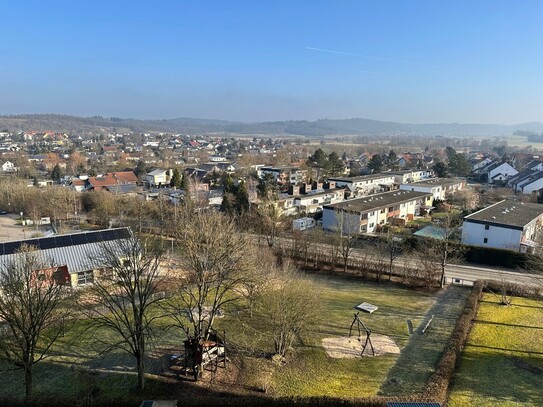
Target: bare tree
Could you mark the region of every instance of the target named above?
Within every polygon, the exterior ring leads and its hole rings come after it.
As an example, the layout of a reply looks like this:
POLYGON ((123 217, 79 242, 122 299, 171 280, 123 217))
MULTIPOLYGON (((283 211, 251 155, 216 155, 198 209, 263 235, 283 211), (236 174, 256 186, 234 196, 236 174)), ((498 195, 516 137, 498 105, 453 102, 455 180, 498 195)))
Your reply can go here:
POLYGON ((70 313, 67 303, 70 299, 71 288, 64 286, 63 273, 51 265, 35 247, 23 246, 16 254, 15 259, 0 266, 0 318, 3 322, 0 335, 0 357, 12 364, 24 370, 25 393, 28 398, 32 395, 33 385, 33 367, 47 356, 52 346, 64 331, 64 321, 70 313))
POLYGON ((384 254, 385 254, 388 262, 388 269, 389 279, 390 281, 393 272, 393 268, 394 262, 402 252, 402 239, 396 235, 389 229, 385 237, 380 242, 379 246, 379 250, 384 254))
POLYGON ((268 246, 273 247, 275 244, 280 231, 282 226, 282 220, 281 211, 278 207, 277 204, 271 201, 267 201, 260 204, 258 210, 258 214, 260 218, 260 228, 261 232, 265 235, 268 246))
POLYGON ((426 260, 436 263, 439 267, 439 279, 440 287, 443 288, 446 282, 445 275, 447 265, 453 263, 459 262, 463 259, 464 251, 463 247, 459 244, 457 235, 458 229, 462 221, 460 216, 448 211, 445 216, 439 219, 439 223, 442 233, 440 237, 425 239, 421 247, 420 253, 424 256, 426 260))
POLYGON ((291 265, 286 265, 276 277, 277 283, 270 286, 268 290, 260 299, 260 313, 268 322, 271 329, 271 334, 276 354, 284 357, 297 339, 315 320, 318 314, 318 300, 317 289, 311 281, 301 275, 291 265))
POLYGON ((332 247, 332 254, 337 253, 341 259, 344 273, 347 271, 348 262, 354 250, 358 240, 358 236, 360 227, 358 218, 348 215, 343 211, 336 211, 335 216, 335 223, 332 228, 334 233, 331 239, 332 247))
POLYGON ((240 291, 247 282, 247 273, 250 269, 251 259, 248 239, 238 232, 235 222, 231 219, 217 212, 199 212, 193 214, 186 222, 178 238, 182 254, 183 279, 179 286, 177 294, 168 304, 171 313, 178 325, 188 336, 197 340, 207 340, 216 318, 225 305, 237 301, 242 298, 240 291))
POLYGON ((96 261, 103 266, 102 272, 95 280, 89 291, 93 303, 98 305, 85 310, 92 320, 94 326, 105 327, 115 333, 118 339, 117 346, 135 357, 138 377, 138 388, 143 391, 145 384, 145 358, 146 352, 155 335, 154 321, 164 316, 152 312, 153 307, 161 298, 158 294, 159 284, 163 278, 160 272, 160 266, 163 250, 161 242, 139 239, 134 236, 124 239, 103 243, 101 247, 101 253, 96 261))

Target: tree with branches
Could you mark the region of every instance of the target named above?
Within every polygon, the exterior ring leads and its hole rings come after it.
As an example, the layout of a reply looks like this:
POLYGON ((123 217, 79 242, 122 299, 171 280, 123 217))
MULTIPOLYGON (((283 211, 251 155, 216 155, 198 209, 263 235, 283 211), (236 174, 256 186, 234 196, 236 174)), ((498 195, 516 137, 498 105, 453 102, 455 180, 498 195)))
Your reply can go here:
POLYGON ((85 310, 93 322, 93 327, 101 327, 111 330, 116 336, 118 340, 115 345, 133 356, 136 360, 136 365, 138 380, 138 389, 143 391, 145 384, 145 356, 150 344, 155 338, 156 329, 153 323, 164 315, 152 313, 153 308, 161 298, 158 294, 158 287, 163 277, 160 270, 160 263, 163 256, 163 248, 161 242, 150 240, 140 240, 135 235, 125 239, 102 243, 99 258, 92 260, 103 266, 103 271, 95 280, 89 291, 93 303, 99 306, 93 306, 85 310))
POLYGON ((267 290, 262 296, 259 303, 259 314, 263 316, 270 326, 275 353, 282 357, 284 357, 297 339, 314 323, 319 312, 319 298, 317 289, 309 279, 305 278, 292 266, 287 264, 274 276, 276 284, 270 285, 267 290))
POLYGON ((235 221, 222 214, 214 212, 198 212, 188 219, 184 225, 183 234, 178 236, 178 240, 182 255, 184 278, 177 288, 177 293, 168 302, 167 306, 178 327, 182 329, 188 337, 197 340, 207 340, 212 330, 216 319, 227 305, 235 302, 242 298, 239 291, 247 281, 247 274, 250 269, 251 259, 248 240, 238 232, 235 221))
POLYGON ((24 370, 25 393, 27 397, 31 397, 33 390, 33 367, 47 357, 53 345, 63 333, 65 327, 64 323, 70 314, 68 303, 72 295, 71 289, 65 285, 62 273, 48 261, 37 248, 30 246, 22 246, 16 254, 14 259, 5 263, 0 266, 0 318, 4 326, 1 330, 0 337, 0 358, 24 370))

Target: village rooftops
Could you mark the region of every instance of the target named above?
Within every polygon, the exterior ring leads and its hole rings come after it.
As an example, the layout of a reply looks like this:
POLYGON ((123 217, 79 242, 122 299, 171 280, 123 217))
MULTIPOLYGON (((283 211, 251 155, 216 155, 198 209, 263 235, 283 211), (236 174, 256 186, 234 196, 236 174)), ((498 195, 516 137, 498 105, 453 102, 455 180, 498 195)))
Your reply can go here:
POLYGON ((394 173, 382 173, 378 174, 374 174, 352 177, 330 178, 329 177, 329 181, 343 182, 350 183, 354 183, 363 181, 367 181, 377 179, 385 178, 389 177, 393 177, 394 173))
POLYGON ((535 219, 543 214, 543 205, 538 204, 526 203, 508 200, 504 200, 499 202, 465 217, 463 221, 469 222, 507 226, 522 230, 525 226, 535 219))
POLYGON ((423 198, 428 198, 432 196, 432 194, 423 192, 398 190, 396 191, 388 192, 355 199, 352 199, 339 203, 323 206, 323 208, 336 209, 341 209, 346 211, 360 213, 372 211, 379 208, 395 205, 423 198))

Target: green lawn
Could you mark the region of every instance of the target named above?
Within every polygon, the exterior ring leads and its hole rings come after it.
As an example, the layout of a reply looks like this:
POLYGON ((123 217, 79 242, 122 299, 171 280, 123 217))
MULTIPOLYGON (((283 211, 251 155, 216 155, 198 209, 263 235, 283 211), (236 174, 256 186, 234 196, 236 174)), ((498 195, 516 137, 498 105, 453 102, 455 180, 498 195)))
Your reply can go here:
MULTIPOLYGON (((395 365, 399 355, 387 355, 373 358, 367 357, 355 359, 335 359, 328 357, 321 344, 324 337, 347 336, 353 317, 353 306, 365 301, 378 305, 379 309, 373 314, 360 314, 361 318, 373 332, 390 336, 402 349, 410 338, 407 332, 406 319, 411 319, 416 328, 437 297, 432 294, 419 293, 391 284, 376 284, 345 278, 325 276, 313 276, 312 279, 318 287, 323 310, 318 321, 304 337, 284 366, 275 366, 270 363, 255 358, 248 360, 248 365, 255 363, 256 367, 247 366, 246 380, 252 385, 265 381, 275 396, 316 396, 359 397, 375 395, 387 377, 390 369, 395 365), (265 370, 265 379, 259 379, 257 372, 265 370)), ((237 334, 236 340, 245 346, 258 348, 267 352, 272 352, 272 344, 269 339, 256 333, 266 331, 266 323, 256 317, 249 321, 221 321, 237 334)))
MULTIPOLYGON (((318 287, 322 310, 318 320, 296 345, 284 366, 274 365, 265 355, 274 351, 266 320, 255 315, 251 319, 247 313, 238 314, 226 312, 226 317, 217 320, 217 328, 226 330, 227 346, 233 346, 238 352, 230 352, 232 363, 239 367, 238 389, 268 389, 270 394, 277 396, 314 396, 359 397, 383 394, 384 385, 392 378, 415 389, 422 389, 442 349, 449 331, 445 327, 454 322, 454 318, 440 313, 436 298, 444 298, 441 309, 451 302, 455 314, 465 294, 448 296, 416 292, 393 284, 379 284, 348 278, 315 275, 310 277, 318 287), (322 338, 347 335, 353 316, 353 306, 365 301, 380 307, 374 314, 360 314, 361 318, 374 333, 388 335, 403 349, 401 355, 387 355, 373 358, 335 359, 328 357, 322 345, 322 338), (417 332, 409 337, 407 330, 406 319, 412 320, 415 330, 434 312, 438 313, 428 334, 424 335, 417 332)), ((76 396, 80 398, 94 387, 103 397, 133 396, 136 381, 133 358, 118 348, 102 353, 103 347, 98 339, 111 342, 111 333, 104 330, 85 332, 86 321, 81 320, 54 347, 52 356, 35 368, 35 395, 76 396)), ((159 342, 148 357, 147 371, 156 376, 149 376, 145 397, 163 395, 166 388, 172 394, 186 394, 189 384, 167 384, 157 375, 168 367, 168 355, 180 352, 183 339, 179 331, 171 330, 161 334, 159 342)), ((10 370, 10 366, 0 363, 0 394, 21 397, 24 392, 22 372, 10 370)))
POLYGON ((455 407, 476 405, 481 406, 543 406, 543 302, 514 297, 511 307, 500 306, 500 298, 491 294, 485 294, 479 310, 476 322, 463 353, 454 381, 450 398, 449 406, 455 407))

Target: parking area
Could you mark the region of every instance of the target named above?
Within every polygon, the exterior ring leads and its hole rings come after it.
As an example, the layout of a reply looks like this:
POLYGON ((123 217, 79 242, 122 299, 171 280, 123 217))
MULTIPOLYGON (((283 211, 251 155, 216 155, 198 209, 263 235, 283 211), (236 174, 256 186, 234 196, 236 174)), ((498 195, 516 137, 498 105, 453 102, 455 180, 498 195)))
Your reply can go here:
POLYGON ((26 237, 30 237, 36 233, 36 227, 23 227, 17 224, 17 216, 12 214, 0 215, 0 242, 15 240, 20 240, 26 237))

